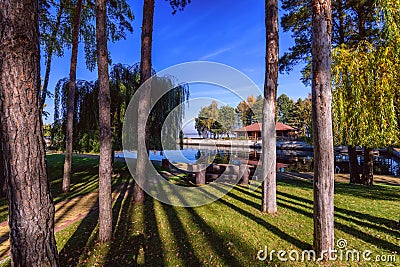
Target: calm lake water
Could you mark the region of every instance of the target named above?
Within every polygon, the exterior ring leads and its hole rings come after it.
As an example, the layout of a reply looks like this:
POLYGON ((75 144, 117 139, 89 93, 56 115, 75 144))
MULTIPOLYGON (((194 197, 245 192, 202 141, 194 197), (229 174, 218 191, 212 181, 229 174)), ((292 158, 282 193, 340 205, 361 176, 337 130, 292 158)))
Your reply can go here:
MULTIPOLYGON (((237 148, 230 149, 228 148, 189 147, 185 147, 181 150, 150 151, 149 156, 150 160, 157 161, 167 158, 172 163, 202 164, 221 163, 227 163, 230 161, 234 164, 240 164, 241 161, 249 160, 251 164, 257 164, 261 155, 261 149, 237 148)), ((277 150, 277 160, 279 171, 304 172, 313 171, 313 151, 287 150, 277 150)), ((376 174, 390 174, 400 176, 400 163, 398 159, 390 155, 381 154, 374 157, 374 170, 376 174)), ((348 158, 347 154, 335 153, 335 172, 348 173, 348 158)), ((125 153, 127 158, 137 158, 136 152, 126 151, 125 153)), ((124 152, 116 152, 116 157, 124 157, 124 152)), ((363 160, 362 156, 358 156, 359 161, 361 164, 363 160)))

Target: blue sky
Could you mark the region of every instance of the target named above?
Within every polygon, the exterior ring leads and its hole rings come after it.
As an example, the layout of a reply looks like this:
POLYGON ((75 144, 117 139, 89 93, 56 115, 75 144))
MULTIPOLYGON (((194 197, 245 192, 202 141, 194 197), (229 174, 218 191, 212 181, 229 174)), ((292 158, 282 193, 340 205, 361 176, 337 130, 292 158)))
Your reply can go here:
MULTIPOLYGON (((202 60, 218 62, 234 67, 250 77, 262 90, 264 82, 265 62, 265 37, 264 14, 264 1, 258 0, 253 1, 201 0, 193 0, 184 10, 173 15, 169 3, 163 0, 156 0, 154 19, 153 44, 153 68, 158 71, 176 64, 192 61, 202 60)), ((109 48, 113 63, 133 64, 140 61, 140 32, 142 17, 142 1, 130 1, 135 17, 133 24, 134 32, 128 35, 127 39, 113 44, 109 42, 109 48)), ((294 99, 306 97, 311 89, 306 87, 300 81, 300 70, 302 66, 298 66, 289 74, 280 75, 279 80, 278 94, 285 93, 294 99)), ((235 106, 241 100, 228 93, 214 86, 200 85, 190 86, 192 98, 213 96, 221 102, 235 106)), ((50 77, 49 90, 53 92, 56 82, 60 79, 68 76, 69 71, 70 51, 66 51, 63 58, 54 58, 50 77)), ((84 60, 83 47, 80 47, 78 59, 77 79, 93 80, 97 79, 97 71, 91 72, 86 69, 84 60)), ((284 53, 293 43, 289 33, 285 33, 280 29, 280 54, 284 53)), ((46 110, 51 114, 45 122, 53 122, 54 99, 50 98, 46 102, 46 110)), ((187 112, 187 117, 197 113, 196 105, 192 105, 187 112)), ((44 67, 42 63, 42 76, 44 76, 44 67)))

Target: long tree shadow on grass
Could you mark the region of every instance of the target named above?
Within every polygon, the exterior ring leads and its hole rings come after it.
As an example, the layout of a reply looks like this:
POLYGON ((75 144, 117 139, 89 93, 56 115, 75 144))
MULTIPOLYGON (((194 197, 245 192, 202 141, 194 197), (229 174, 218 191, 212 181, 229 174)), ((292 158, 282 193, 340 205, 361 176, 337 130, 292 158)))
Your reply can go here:
MULTIPOLYGON (((351 227, 342 223, 338 222, 335 222, 335 228, 355 237, 371 244, 389 251, 395 251, 400 252, 400 246, 397 245, 376 237, 372 235, 351 227)), ((312 218, 313 214, 297 207, 292 206, 288 204, 279 201, 279 205, 286 208, 294 211, 305 216, 312 218)))
MULTIPOLYGON (((372 215, 342 208, 335 206, 335 216, 342 218, 346 220, 351 221, 362 224, 363 226, 372 228, 392 234, 400 235, 400 233, 395 230, 397 226, 397 222, 386 218, 374 216, 372 215), (368 220, 370 223, 362 221, 363 220, 368 220), (346 215, 344 216, 337 213, 339 213, 346 215), (352 217, 359 219, 357 220, 350 217, 352 217)), ((303 206, 307 208, 313 209, 313 201, 305 198, 283 192, 277 190, 277 195, 298 201, 299 203, 303 203, 302 207, 303 206)), ((261 193, 248 190, 240 186, 236 186, 235 190, 239 191, 251 197, 259 199, 261 198, 261 193)), ((286 199, 280 199, 286 201, 286 199)))
MULTIPOLYGON (((396 222, 391 220, 354 211, 341 208, 335 207, 335 217, 338 218, 355 223, 361 226, 375 229, 386 233, 390 235, 400 236, 399 232, 395 230, 396 222), (371 223, 361 221, 363 220, 367 220, 371 223), (378 226, 383 224, 387 227, 378 226), (358 219, 350 218, 354 217, 358 219)), ((277 191, 278 199, 278 204, 283 207, 287 208, 311 218, 313 217, 312 208, 313 210, 313 201, 294 195, 277 191), (311 213, 301 209, 290 205, 302 207, 311 210, 311 213), (286 198, 279 197, 281 196, 286 198), (299 202, 292 201, 294 200, 299 202)), ((399 250, 399 247, 391 243, 368 234, 339 222, 335 222, 335 227, 340 230, 370 243, 384 248, 390 251, 396 250, 399 250)), ((229 195, 254 207, 258 206, 253 202, 231 194, 229 195)), ((234 189, 257 198, 257 194, 248 191, 238 186, 234 189)))
POLYGON ((183 261, 185 266, 201 266, 201 261, 195 256, 194 252, 194 248, 190 242, 189 237, 174 207, 166 204, 162 204, 162 207, 166 214, 169 222, 170 227, 173 233, 176 243, 178 247, 179 255, 183 261))
POLYGON ((239 237, 232 235, 231 233, 225 232, 225 237, 207 224, 207 222, 198 214, 194 208, 187 208, 187 211, 191 214, 192 220, 202 232, 205 236, 207 240, 207 244, 211 246, 213 250, 224 262, 224 266, 244 266, 234 255, 232 255, 228 245, 227 245, 231 240, 239 250, 241 253, 251 257, 255 254, 257 250, 249 247, 241 241, 239 237))
POLYGON ((147 196, 144 209, 144 219, 145 233, 147 240, 146 245, 144 250, 145 252, 144 257, 146 266, 165 266, 165 263, 163 249, 156 218, 155 214, 154 203, 155 200, 151 197, 147 196))
MULTIPOLYGON (((2 246, 6 246, 2 243, 4 243, 9 240, 9 234, 8 232, 4 234, 0 237, 0 245, 2 246)), ((10 250, 10 248, 9 248, 5 250, 0 254, 0 259, 7 255, 7 254, 10 250)))
MULTIPOLYGON (((348 220, 352 220, 349 216, 353 217, 357 218, 361 220, 367 220, 372 223, 378 225, 383 225, 387 227, 385 228, 391 229, 395 229, 397 225, 396 221, 381 217, 374 216, 369 214, 363 213, 356 211, 345 209, 338 207, 335 206, 335 216, 337 212, 339 212, 348 215, 345 219, 348 220)), ((291 199, 299 201, 301 203, 306 203, 312 206, 313 205, 313 201, 301 197, 286 193, 282 192, 277 192, 277 194, 288 198, 291 199)), ((373 226, 366 225, 364 226, 371 227, 373 226)))
MULTIPOLYGON (((254 254, 254 250, 242 242, 242 240, 234 234, 225 232, 225 237, 219 233, 212 227, 197 213, 195 208, 184 208, 190 214, 191 220, 201 231, 206 237, 207 243, 213 250, 224 262, 225 266, 243 266, 243 264, 235 257, 231 254, 230 247, 225 245, 232 241, 239 248, 239 252, 248 256, 254 254)), ((189 205, 179 192, 172 187, 172 191, 180 200, 185 206, 189 205)), ((217 197, 206 191, 202 191, 215 198, 217 197)), ((211 259, 204 259, 202 262, 211 261, 211 259)), ((189 266, 200 266, 198 265, 186 265, 189 266)), ((207 265, 212 265, 211 262, 207 265)))
MULTIPOLYGON (((263 219, 253 214, 248 211, 241 208, 221 198, 218 201, 234 210, 242 215, 247 217, 251 219, 255 222, 263 226, 270 231, 281 238, 294 245, 300 249, 305 250, 311 248, 311 244, 309 244, 294 237, 286 233, 277 227, 267 222, 263 219)), ((250 200, 246 199, 231 192, 227 195, 253 208, 258 209, 261 207, 257 204, 250 200)), ((218 189, 217 187, 214 188, 218 189)))
POLYGON ((137 223, 134 212, 139 210, 134 208, 136 207, 133 201, 133 183, 128 180, 122 190, 113 207, 113 224, 114 230, 112 243, 106 259, 106 266, 136 266, 137 264, 140 251, 140 248, 145 246, 145 238, 142 232, 132 235, 132 230, 131 228, 133 223, 137 223))
POLYGON ((59 254, 60 262, 60 266, 76 266, 79 262, 81 256, 87 248, 87 243, 93 232, 97 224, 98 220, 98 199, 97 202, 94 204, 89 213, 81 222, 73 234, 69 239, 59 254))
MULTIPOLYGON (((57 203, 65 199, 91 192, 96 191, 98 187, 98 174, 99 158, 90 158, 75 156, 73 156, 71 182, 71 190, 67 193, 63 193, 62 188, 62 178, 63 174, 62 172, 64 161, 64 155, 49 155, 46 157, 50 182, 50 187, 55 203, 57 203)), ((120 177, 127 177, 128 171, 124 162, 114 162, 113 172, 120 174, 120 177)), ((122 179, 112 180, 113 185, 120 184, 122 179)))
MULTIPOLYGON (((98 235, 94 232, 98 222, 98 217, 99 213, 98 208, 99 206, 98 197, 95 203, 91 208, 89 212, 85 218, 80 222, 78 227, 69 239, 59 254, 60 262, 60 266, 76 266, 79 262, 84 253, 91 249, 88 241, 92 236, 94 234, 91 245, 98 235)), ((121 182, 123 178, 120 176, 117 181, 117 183, 121 182)))
POLYGON ((132 182, 122 191, 113 208, 113 222, 114 228, 113 240, 108 253, 105 266, 136 266, 140 265, 151 266, 163 266, 165 265, 163 252, 157 224, 154 212, 154 206, 153 199, 147 197, 144 204, 134 204, 133 191, 134 183, 132 182), (140 255, 143 250, 144 263, 138 263, 140 255))
MULTIPOLYGON (((55 223, 58 223, 59 222, 67 216, 68 216, 69 212, 75 208, 75 204, 79 202, 79 201, 90 193, 85 193, 87 194, 82 194, 66 199, 63 205, 59 205, 57 209, 56 208, 56 212, 65 205, 69 205, 64 209, 61 214, 58 214, 58 216, 55 221, 55 223), (71 201, 73 201, 73 203, 68 203, 71 201)), ((119 176, 115 183, 115 184, 119 185, 122 181, 123 180, 123 176, 119 176)), ((124 183, 124 187, 122 190, 127 187, 127 183, 124 183)), ((113 191, 115 191, 115 185, 113 188, 113 191)), ((95 180, 93 181, 97 183, 97 180, 95 180)), ((121 194, 119 194, 119 197, 121 197, 121 194)))
MULTIPOLYGON (((335 193, 343 195, 348 195, 356 197, 360 197, 369 199, 386 200, 392 200, 397 201, 400 197, 400 186, 390 186, 378 184, 371 186, 359 185, 347 183, 343 183, 335 182, 335 193)), ((292 187, 299 187, 311 189, 313 188, 312 175, 310 174, 296 173, 291 173, 279 172, 277 174, 278 184, 281 184, 292 187)))
MULTIPOLYGON (((393 235, 399 238, 400 238, 400 232, 396 230, 393 228, 389 229, 369 222, 362 221, 361 218, 359 219, 352 218, 352 212, 350 211, 344 210, 348 212, 342 214, 338 213, 339 208, 335 208, 335 215, 334 213, 335 218, 339 218, 356 224, 363 227, 376 229, 378 231, 385 232, 386 234, 393 235)), ((283 198, 278 196, 277 198, 280 202, 284 201, 284 202, 299 206, 312 210, 313 206, 297 202, 283 198)))
POLYGON ((55 204, 65 199, 90 192, 92 192, 97 189, 98 169, 98 159, 87 158, 81 157, 73 157, 72 165, 71 178, 71 188, 70 192, 66 193, 62 192, 62 180, 63 174, 62 172, 64 160, 64 155, 49 155, 46 157, 47 161, 47 167, 49 176, 51 193, 54 197, 55 204))

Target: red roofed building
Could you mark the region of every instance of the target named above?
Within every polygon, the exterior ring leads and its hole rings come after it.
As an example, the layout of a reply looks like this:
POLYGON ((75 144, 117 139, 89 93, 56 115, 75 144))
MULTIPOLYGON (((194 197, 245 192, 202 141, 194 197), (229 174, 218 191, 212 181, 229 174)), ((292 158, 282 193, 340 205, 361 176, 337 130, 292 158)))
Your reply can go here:
MULTIPOLYGON (((260 123, 256 123, 243 127, 234 131, 237 135, 238 138, 245 138, 251 140, 257 140, 261 139, 261 130, 262 124, 260 123)), ((277 138, 289 140, 296 140, 297 138, 297 130, 294 128, 288 125, 278 122, 276 122, 276 134, 277 138)))

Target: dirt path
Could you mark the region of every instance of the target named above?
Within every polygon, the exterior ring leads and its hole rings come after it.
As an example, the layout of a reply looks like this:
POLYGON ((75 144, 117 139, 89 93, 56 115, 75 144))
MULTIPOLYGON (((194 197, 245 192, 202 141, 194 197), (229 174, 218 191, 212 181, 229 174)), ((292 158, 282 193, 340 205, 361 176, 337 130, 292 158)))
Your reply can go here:
MULTIPOLYGON (((77 196, 60 202, 55 205, 55 232, 61 231, 70 225, 83 219, 90 213, 98 210, 98 192, 94 192, 86 194, 77 196)), ((0 222, 0 261, 9 256, 10 252, 9 234, 9 230, 8 221, 0 222)), ((127 183, 114 187, 112 192, 113 204, 121 194, 128 190, 122 190, 125 186, 127 187, 132 185, 133 183, 128 181, 127 183)), ((126 197, 125 195, 120 197, 126 197)))

